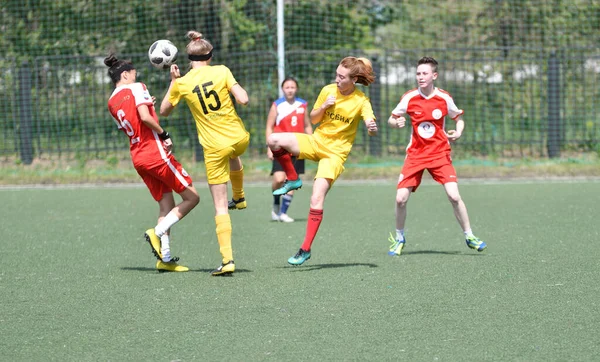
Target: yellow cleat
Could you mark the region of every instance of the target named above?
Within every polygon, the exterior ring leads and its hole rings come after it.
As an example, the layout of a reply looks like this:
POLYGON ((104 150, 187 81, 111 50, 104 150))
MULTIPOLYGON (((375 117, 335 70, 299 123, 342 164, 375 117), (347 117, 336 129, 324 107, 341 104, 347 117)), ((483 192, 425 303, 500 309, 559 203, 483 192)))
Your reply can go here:
POLYGON ((162 261, 157 261, 156 267, 159 272, 185 272, 189 271, 189 268, 185 266, 180 265, 175 261, 164 262, 162 261))
POLYGON ((231 275, 235 270, 235 265, 233 260, 230 260, 230 261, 224 264, 223 264, 213 271, 211 273, 212 276, 224 276, 231 275))
POLYGON ((147 230, 144 235, 146 240, 150 245, 152 249, 152 251, 156 258, 160 261, 162 261, 161 247, 161 243, 160 239, 155 233, 153 228, 147 230))

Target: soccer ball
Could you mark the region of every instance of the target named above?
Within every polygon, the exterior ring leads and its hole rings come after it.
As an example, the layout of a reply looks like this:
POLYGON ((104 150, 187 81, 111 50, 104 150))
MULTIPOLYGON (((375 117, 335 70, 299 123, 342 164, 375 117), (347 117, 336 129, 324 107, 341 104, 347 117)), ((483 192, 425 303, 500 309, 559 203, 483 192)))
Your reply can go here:
POLYGON ((148 51, 148 55, 150 62, 155 68, 162 69, 167 69, 176 61, 178 53, 178 49, 170 40, 156 40, 150 47, 148 51))

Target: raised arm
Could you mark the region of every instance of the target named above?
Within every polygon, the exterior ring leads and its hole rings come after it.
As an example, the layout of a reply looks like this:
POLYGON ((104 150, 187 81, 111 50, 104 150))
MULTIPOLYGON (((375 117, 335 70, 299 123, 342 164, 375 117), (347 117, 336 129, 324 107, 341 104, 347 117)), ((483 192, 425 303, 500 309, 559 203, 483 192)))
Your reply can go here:
POLYGON ((173 64, 170 68, 170 72, 171 80, 169 87, 161 103, 160 110, 160 116, 168 116, 175 107, 169 102, 169 98, 171 93, 171 90, 177 78, 181 77, 180 71, 177 65, 173 64))
POLYGON ((160 115, 165 117, 169 115, 175 107, 169 102, 169 98, 172 86, 175 81, 176 80, 172 80, 166 93, 161 103, 160 108, 160 115))
POLYGON ((328 108, 334 104, 336 100, 336 96, 328 96, 321 106, 317 108, 312 110, 310 114, 311 122, 312 124, 316 124, 320 122, 321 122, 327 108, 328 108))

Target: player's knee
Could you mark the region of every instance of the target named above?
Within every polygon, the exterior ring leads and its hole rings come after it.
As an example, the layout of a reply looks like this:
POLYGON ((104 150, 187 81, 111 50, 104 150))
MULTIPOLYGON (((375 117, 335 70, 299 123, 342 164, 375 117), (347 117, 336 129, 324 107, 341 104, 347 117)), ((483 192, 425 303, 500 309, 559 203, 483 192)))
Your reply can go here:
POLYGON ((195 193, 191 196, 190 201, 192 203, 194 207, 195 206, 199 204, 200 198, 198 194, 196 193, 195 193))
POLYGON ((451 204, 455 205, 459 203, 461 200, 460 194, 457 193, 447 194, 448 200, 449 200, 451 204))
POLYGON ((313 194, 311 197, 310 202, 310 207, 313 208, 322 208, 324 203, 324 195, 318 194, 317 195, 313 194))
POLYGON ((405 207, 408 201, 409 196, 410 194, 406 192, 398 192, 396 196, 396 203, 398 207, 405 207))
POLYGON ((268 136, 267 141, 267 145, 271 148, 279 148, 279 138, 277 134, 276 133, 272 133, 268 136))
POLYGON ((195 189, 196 188, 189 188, 179 195, 183 198, 182 199, 190 203, 194 207, 199 203, 200 199, 199 195, 195 189))

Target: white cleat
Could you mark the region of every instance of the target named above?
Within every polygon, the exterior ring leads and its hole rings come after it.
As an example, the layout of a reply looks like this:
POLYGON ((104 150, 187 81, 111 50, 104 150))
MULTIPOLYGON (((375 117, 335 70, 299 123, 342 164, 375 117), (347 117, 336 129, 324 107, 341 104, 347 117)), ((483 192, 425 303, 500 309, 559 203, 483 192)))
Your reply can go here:
POLYGON ((288 216, 287 214, 283 213, 279 215, 279 220, 282 222, 289 223, 294 222, 294 219, 288 216))
POLYGON ((271 220, 274 221, 280 221, 279 215, 277 215, 273 210, 271 213, 271 220))

